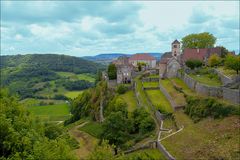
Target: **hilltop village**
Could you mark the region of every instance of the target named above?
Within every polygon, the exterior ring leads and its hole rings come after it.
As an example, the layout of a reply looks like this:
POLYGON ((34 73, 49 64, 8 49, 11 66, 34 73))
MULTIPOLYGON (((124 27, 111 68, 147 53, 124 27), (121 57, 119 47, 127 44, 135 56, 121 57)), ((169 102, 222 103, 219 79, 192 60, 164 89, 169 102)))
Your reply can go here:
MULTIPOLYGON (((225 74, 220 70, 214 67, 209 67, 210 71, 215 73, 223 85, 217 87, 202 83, 187 74, 193 74, 193 72, 197 72, 203 68, 207 68, 209 61, 209 57, 214 56, 220 57, 223 55, 221 47, 205 48, 197 49, 185 48, 183 52, 181 50, 181 44, 176 38, 171 44, 171 52, 166 52, 162 55, 161 60, 157 62, 156 58, 147 53, 141 54, 135 54, 129 57, 125 56, 122 56, 115 60, 110 63, 116 66, 116 78, 109 78, 107 72, 103 72, 103 78, 108 81, 109 87, 115 87, 119 84, 130 84, 136 76, 144 72, 151 75, 155 75, 155 80, 159 81, 160 79, 173 78, 180 78, 185 82, 188 87, 200 94, 207 96, 211 96, 225 99, 235 104, 239 104, 240 102, 239 98, 240 92, 232 87, 240 82, 240 77, 238 74, 233 76, 229 76, 225 74), (200 63, 201 66, 193 69, 189 68, 185 63, 192 60, 195 60, 200 63)), ((234 56, 236 54, 229 52, 230 55, 234 56)), ((152 78, 149 78, 149 81, 152 81, 152 78)), ((202 75, 195 74, 199 77, 202 75)))

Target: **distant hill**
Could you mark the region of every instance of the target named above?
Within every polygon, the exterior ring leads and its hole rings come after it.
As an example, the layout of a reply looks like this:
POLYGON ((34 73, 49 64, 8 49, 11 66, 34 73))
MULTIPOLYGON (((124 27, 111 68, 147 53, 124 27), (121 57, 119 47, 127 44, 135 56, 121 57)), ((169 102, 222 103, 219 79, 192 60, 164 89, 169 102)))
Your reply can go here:
POLYGON ((22 66, 29 67, 36 67, 41 68, 43 67, 50 70, 55 71, 61 71, 79 73, 96 73, 98 69, 103 68, 105 67, 99 63, 95 63, 82 58, 64 55, 50 54, 30 54, 28 55, 22 55, 2 56, 0 58, 0 68, 9 67, 18 67, 22 66))
POLYGON ((64 92, 68 90, 79 90, 87 88, 93 86, 93 82, 87 80, 88 77, 94 77, 98 70, 105 69, 104 65, 90 61, 77 57, 63 55, 49 54, 30 54, 27 55, 0 56, 0 68, 1 74, 0 81, 1 87, 7 87, 11 93, 18 93, 21 98, 47 98, 51 97, 52 98, 58 94, 58 96, 64 92), (49 95, 48 97, 45 95, 49 95))
MULTIPOLYGON (((95 56, 85 56, 81 58, 92 61, 99 63, 106 64, 108 64, 115 59, 116 59, 121 56, 129 56, 129 57, 134 54, 130 54, 116 53, 109 53, 111 54, 107 53, 109 54, 99 54, 95 56)), ((148 53, 157 59, 158 60, 160 60, 162 53, 148 53)))

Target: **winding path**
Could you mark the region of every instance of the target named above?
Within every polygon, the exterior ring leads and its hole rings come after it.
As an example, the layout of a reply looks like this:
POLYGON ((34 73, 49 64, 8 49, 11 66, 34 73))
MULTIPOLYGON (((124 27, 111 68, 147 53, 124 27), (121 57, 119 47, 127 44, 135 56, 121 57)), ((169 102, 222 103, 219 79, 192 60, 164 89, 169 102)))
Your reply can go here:
POLYGON ((79 130, 80 127, 82 127, 88 123, 90 122, 85 122, 79 125, 75 126, 69 130, 69 134, 79 142, 80 146, 78 149, 74 150, 76 154, 79 158, 80 159, 85 159, 94 149, 97 144, 97 142, 98 140, 90 135, 84 132, 79 130))

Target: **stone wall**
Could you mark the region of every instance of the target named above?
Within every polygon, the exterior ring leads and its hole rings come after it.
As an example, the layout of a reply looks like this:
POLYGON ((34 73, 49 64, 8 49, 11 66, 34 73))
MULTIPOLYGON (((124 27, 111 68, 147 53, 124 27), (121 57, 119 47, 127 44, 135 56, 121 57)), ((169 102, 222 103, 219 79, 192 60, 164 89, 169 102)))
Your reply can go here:
POLYGON ((197 92, 197 93, 202 95, 215 97, 222 98, 235 104, 240 104, 240 91, 236 89, 230 89, 222 86, 220 87, 209 86, 198 82, 185 73, 181 74, 180 72, 177 74, 178 78, 182 79, 189 88, 197 92))
POLYGON ((235 104, 240 104, 240 91, 237 89, 230 89, 225 87, 221 88, 223 89, 223 99, 230 101, 235 104))
POLYGON ((117 80, 108 80, 107 83, 109 88, 115 88, 117 85, 117 80))
POLYGON ((220 78, 221 81, 224 86, 230 83, 232 83, 239 82, 240 80, 240 75, 236 75, 231 77, 225 75, 220 71, 216 69, 214 69, 215 73, 217 73, 220 78))
POLYGON ((159 150, 160 151, 165 155, 165 158, 166 156, 168 160, 175 160, 175 159, 166 149, 161 143, 157 141, 156 144, 156 146, 159 150))

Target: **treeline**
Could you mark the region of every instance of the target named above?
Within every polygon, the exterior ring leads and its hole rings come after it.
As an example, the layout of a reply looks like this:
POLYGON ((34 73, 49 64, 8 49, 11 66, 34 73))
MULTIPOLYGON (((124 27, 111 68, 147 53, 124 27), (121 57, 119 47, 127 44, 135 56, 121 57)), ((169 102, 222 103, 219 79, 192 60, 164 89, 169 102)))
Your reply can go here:
POLYGON ((10 96, 6 90, 0 90, 0 99, 1 103, 0 108, 0 126, 1 130, 0 135, 0 159, 51 159, 55 160, 62 159, 77 159, 71 150, 78 147, 78 143, 73 139, 65 132, 63 128, 58 125, 47 123, 42 123, 39 119, 35 119, 18 101, 16 97, 10 96))
POLYGON ((97 73, 98 68, 99 69, 104 69, 104 66, 100 64, 85 60, 81 58, 70 56, 65 55, 49 54, 33 54, 29 55, 23 55, 5 56, 1 56, 0 67, 0 68, 11 67, 27 66, 30 68, 36 68, 34 67, 41 68, 45 68, 49 70, 55 71, 59 71, 72 72, 79 74, 80 73, 97 73))

